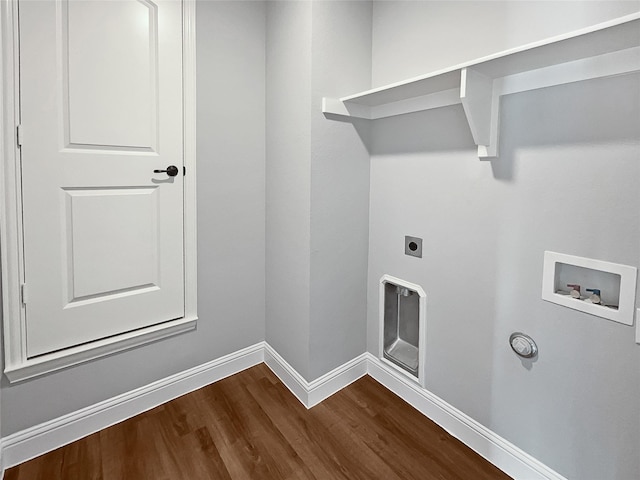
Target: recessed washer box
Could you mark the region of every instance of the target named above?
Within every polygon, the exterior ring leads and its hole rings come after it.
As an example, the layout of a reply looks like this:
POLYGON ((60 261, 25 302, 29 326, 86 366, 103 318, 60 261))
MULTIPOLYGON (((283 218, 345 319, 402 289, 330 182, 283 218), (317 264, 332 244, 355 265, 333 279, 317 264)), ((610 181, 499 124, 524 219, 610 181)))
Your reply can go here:
POLYGON ((637 269, 630 266, 587 258, 553 252, 545 251, 544 258, 542 298, 547 301, 627 325, 633 325, 635 301, 637 269), (588 302, 589 294, 585 289, 599 289, 603 305, 588 302), (569 284, 578 284, 581 288, 582 298, 573 298, 570 294, 569 284))

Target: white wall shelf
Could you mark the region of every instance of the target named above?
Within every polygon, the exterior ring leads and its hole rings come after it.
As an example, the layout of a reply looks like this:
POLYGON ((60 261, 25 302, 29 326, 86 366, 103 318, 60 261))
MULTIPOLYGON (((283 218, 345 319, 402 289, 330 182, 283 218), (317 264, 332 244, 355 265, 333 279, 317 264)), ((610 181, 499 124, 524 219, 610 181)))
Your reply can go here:
POLYGON ((596 78, 618 75, 640 71, 640 12, 587 28, 554 37, 417 77, 336 99, 323 98, 322 111, 327 116, 362 118, 371 120, 458 104, 462 105, 481 159, 497 157, 499 126, 499 102, 502 95, 515 93, 596 78))

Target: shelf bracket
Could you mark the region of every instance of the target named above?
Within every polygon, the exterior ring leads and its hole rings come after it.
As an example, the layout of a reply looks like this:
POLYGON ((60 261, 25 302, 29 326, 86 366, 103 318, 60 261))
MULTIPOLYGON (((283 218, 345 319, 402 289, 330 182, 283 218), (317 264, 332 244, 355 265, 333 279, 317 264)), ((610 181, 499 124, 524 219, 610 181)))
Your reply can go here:
POLYGON ((493 158, 498 156, 499 108, 500 94, 494 86, 494 80, 469 67, 461 69, 460 98, 474 141, 478 147, 478 157, 483 158, 493 158))

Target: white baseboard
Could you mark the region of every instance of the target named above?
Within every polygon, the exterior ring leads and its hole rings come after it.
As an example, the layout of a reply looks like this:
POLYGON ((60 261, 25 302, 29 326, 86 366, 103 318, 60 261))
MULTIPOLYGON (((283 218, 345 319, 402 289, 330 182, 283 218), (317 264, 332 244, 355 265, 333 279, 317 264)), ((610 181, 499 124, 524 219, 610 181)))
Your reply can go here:
POLYGON ((306 408, 311 408, 366 374, 367 370, 367 353, 363 354, 342 365, 311 382, 307 381, 292 367, 269 345, 265 343, 264 361, 269 367, 306 408))
POLYGON ((265 341, 239 351, 83 409, 16 433, 2 439, 0 453, 1 464, 0 479, 4 476, 4 470, 132 417, 180 396, 239 372, 264 361, 303 405, 309 409, 364 375, 368 374, 493 464, 517 480, 566 480, 565 478, 506 440, 408 378, 386 365, 370 353, 365 353, 311 382, 307 381, 294 369, 265 341))
POLYGON ((283 383, 302 404, 306 406, 308 398, 307 389, 308 382, 292 367, 271 347, 265 342, 264 362, 283 383))
POLYGON ((368 374, 388 389, 397 395, 491 463, 515 479, 530 480, 567 480, 563 476, 543 464, 533 457, 440 398, 386 365, 372 354, 367 353, 368 374))
POLYGON ((264 341, 215 360, 168 377, 150 384, 58 418, 10 435, 2 439, 3 470, 43 454, 139 414, 171 400, 263 362, 264 356, 264 341))

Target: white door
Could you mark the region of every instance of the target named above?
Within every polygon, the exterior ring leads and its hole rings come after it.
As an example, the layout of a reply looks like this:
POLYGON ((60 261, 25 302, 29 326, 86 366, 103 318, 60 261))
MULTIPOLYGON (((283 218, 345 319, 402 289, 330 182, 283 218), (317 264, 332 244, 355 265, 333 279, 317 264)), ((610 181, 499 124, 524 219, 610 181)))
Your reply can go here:
POLYGON ((21 133, 27 352, 28 358, 184 317, 183 245, 182 34, 181 3, 177 1, 119 0, 62 0, 28 1, 19 2, 21 133), (177 167, 177 176, 153 172, 171 165, 177 167))

